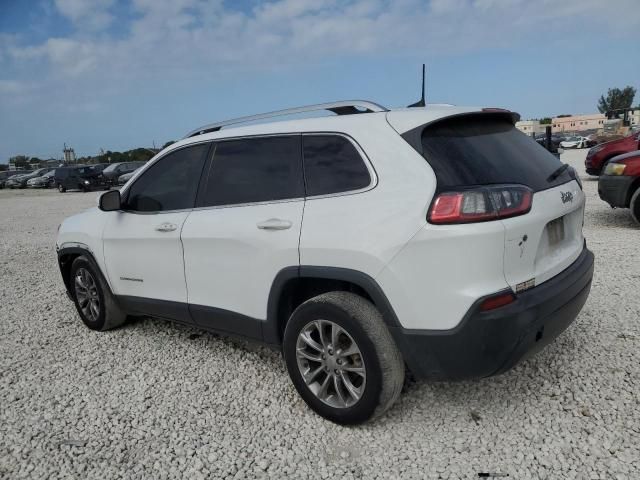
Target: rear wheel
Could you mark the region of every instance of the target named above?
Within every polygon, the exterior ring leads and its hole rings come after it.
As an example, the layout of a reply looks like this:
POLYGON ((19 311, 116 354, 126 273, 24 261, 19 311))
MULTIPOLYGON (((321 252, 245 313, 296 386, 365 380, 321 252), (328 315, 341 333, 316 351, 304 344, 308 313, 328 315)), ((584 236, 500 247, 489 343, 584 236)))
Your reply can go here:
POLYGON ((66 188, 64 188, 64 186, 62 184, 58 184, 57 188, 60 193, 64 193, 66 192, 66 188))
POLYGON ((342 424, 355 424, 364 422, 385 412, 399 396, 404 382, 404 362, 378 310, 366 299, 348 292, 330 292, 307 300, 294 311, 285 329, 283 349, 287 369, 296 389, 306 403, 318 414, 334 422, 342 424))
POLYGON ((632 197, 630 203, 630 208, 631 214, 634 220, 640 225, 640 186, 635 192, 632 197))
POLYGON ((88 328, 95 330, 103 331, 118 327, 126 321, 126 315, 117 305, 103 277, 94 265, 84 256, 80 256, 73 261, 70 272, 70 288, 76 308, 82 320, 88 328))

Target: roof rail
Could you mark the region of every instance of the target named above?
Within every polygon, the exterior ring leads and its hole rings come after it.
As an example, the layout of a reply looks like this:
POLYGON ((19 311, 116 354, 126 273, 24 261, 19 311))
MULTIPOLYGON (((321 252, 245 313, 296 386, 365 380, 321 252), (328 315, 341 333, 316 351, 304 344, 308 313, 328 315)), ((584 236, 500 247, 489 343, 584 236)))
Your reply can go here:
POLYGON ((281 116, 290 115, 301 113, 325 110, 330 111, 338 115, 343 115, 363 113, 385 112, 389 109, 370 101, 352 100, 354 101, 342 101, 305 106, 281 110, 260 114, 236 118, 206 125, 192 131, 183 138, 187 138, 202 134, 218 131, 222 128, 227 126, 281 116))

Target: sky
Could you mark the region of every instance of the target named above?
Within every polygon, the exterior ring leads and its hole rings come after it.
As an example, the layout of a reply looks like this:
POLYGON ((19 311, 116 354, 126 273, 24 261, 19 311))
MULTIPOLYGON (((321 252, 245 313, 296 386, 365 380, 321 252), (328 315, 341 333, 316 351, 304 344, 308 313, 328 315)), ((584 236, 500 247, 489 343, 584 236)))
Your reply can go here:
POLYGON ((510 108, 526 118, 596 112, 597 99, 609 88, 630 85, 640 89, 640 0, 373 0, 0 0, 0 163, 17 154, 46 158, 61 156, 64 142, 81 156, 98 154, 101 148, 120 151, 140 146, 157 146, 180 137, 200 125, 232 117, 321 102, 350 99, 368 99, 389 107, 403 107, 419 99, 421 63, 427 64, 427 102, 510 108))

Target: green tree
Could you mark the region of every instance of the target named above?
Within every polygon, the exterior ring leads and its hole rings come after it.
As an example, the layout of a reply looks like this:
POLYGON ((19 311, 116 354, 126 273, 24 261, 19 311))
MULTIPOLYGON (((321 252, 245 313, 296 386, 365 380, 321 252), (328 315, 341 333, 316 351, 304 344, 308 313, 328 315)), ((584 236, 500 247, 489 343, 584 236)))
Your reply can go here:
POLYGON ((541 119, 540 119, 539 123, 542 125, 552 124, 552 119, 550 117, 546 117, 541 119))
POLYGON ((29 166, 29 157, 28 157, 24 155, 16 155, 18 156, 11 157, 9 161, 9 163, 14 164, 16 169, 27 169, 29 166))
POLYGON ((174 143, 176 142, 174 141, 169 141, 165 143, 162 147, 162 149, 163 149, 173 144, 174 143))
POLYGON ((608 90, 606 98, 602 95, 598 102, 598 109, 601 114, 611 110, 624 109, 630 108, 633 102, 637 90, 631 86, 626 86, 624 89, 614 88, 608 90))

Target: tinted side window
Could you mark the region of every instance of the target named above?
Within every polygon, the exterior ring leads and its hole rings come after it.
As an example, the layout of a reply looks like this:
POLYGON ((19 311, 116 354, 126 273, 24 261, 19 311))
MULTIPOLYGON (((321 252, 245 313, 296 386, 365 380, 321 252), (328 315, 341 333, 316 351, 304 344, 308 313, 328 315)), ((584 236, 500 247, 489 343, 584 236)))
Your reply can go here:
POLYGON ((308 135, 303 137, 304 149, 304 164, 307 187, 307 196, 321 195, 356 190, 367 187, 371 182, 370 174, 362 158, 352 143, 346 138, 336 135, 308 135))
POLYGON ((299 135, 291 136, 254 138, 224 141, 218 143, 215 150, 206 189, 202 201, 202 206, 215 206, 299 198, 304 197, 304 185, 301 161, 301 139, 299 135))
POLYGON ((194 207, 198 186, 209 145, 202 144, 184 148, 168 154, 153 165, 138 178, 129 190, 126 204, 128 210, 141 211, 159 211, 176 210, 194 207))

